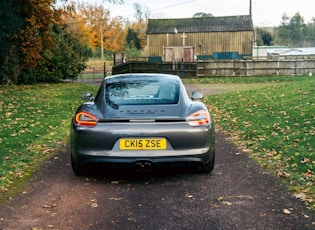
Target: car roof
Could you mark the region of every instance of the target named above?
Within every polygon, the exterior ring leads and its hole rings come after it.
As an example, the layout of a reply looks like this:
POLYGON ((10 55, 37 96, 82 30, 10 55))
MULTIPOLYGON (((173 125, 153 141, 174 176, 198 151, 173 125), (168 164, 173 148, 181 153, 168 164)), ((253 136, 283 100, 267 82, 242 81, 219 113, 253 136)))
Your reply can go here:
POLYGON ((131 73, 127 74, 123 74, 113 75, 109 76, 104 79, 105 82, 110 83, 121 81, 130 81, 134 80, 147 79, 147 80, 152 79, 156 80, 160 79, 164 81, 164 80, 181 81, 179 77, 175 75, 167 74, 148 73, 131 73))

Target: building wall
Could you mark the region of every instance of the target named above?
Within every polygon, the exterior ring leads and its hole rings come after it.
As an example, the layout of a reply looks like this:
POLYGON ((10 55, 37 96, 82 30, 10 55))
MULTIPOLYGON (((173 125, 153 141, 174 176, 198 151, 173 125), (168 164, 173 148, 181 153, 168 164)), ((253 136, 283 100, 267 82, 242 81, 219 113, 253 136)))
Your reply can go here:
POLYGON ((288 47, 286 46, 254 46, 253 49, 252 57, 258 59, 267 59, 268 57, 268 50, 273 49, 283 49, 288 47))
POLYGON ((148 56, 163 56, 164 47, 171 46, 194 46, 195 54, 198 55, 211 55, 215 52, 237 52, 241 55, 251 55, 252 51, 253 31, 241 31, 239 32, 222 32, 200 33, 190 33, 155 34, 148 34, 147 39, 148 52, 148 56))

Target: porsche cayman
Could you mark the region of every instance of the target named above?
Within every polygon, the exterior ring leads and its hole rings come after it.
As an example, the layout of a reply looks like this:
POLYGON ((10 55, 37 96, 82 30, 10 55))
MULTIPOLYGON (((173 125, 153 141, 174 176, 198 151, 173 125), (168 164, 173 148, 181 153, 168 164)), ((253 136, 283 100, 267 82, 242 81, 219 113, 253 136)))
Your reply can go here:
POLYGON ((208 173, 213 170, 215 158, 215 131, 213 119, 205 104, 201 102, 202 94, 196 91, 189 97, 179 76, 164 74, 123 74, 105 77, 95 97, 89 91, 82 96, 87 101, 80 105, 72 119, 70 135, 71 157, 72 168, 75 174, 79 175, 92 168, 114 169, 129 168, 138 171, 148 171, 158 168, 171 168, 184 167, 194 168, 203 173, 208 173))

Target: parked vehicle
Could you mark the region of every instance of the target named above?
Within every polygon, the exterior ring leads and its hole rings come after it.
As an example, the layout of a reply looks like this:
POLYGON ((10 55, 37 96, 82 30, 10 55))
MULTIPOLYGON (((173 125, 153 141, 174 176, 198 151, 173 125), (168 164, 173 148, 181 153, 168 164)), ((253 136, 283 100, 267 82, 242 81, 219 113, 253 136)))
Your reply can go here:
POLYGON ((95 98, 91 93, 85 93, 83 98, 89 100, 79 107, 72 120, 70 136, 72 168, 75 174, 81 174, 90 168, 132 168, 138 171, 148 171, 158 168, 195 167, 199 172, 208 173, 213 170, 215 157, 215 131, 213 119, 206 106, 200 101, 202 94, 194 91, 189 99, 184 85, 178 76, 163 74, 124 74, 110 76, 105 78, 95 98))

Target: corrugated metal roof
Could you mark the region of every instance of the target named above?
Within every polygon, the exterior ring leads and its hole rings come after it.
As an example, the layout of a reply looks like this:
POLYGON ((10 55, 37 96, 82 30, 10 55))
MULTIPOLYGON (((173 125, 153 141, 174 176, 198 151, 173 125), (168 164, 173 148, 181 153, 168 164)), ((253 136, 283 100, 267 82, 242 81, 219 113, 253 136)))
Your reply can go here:
POLYGON ((293 55, 291 56, 308 55, 315 55, 315 47, 306 47, 302 48, 283 48, 271 49, 267 49, 267 54, 273 56, 288 56, 293 55))
POLYGON ((175 33, 175 31, 179 33, 187 33, 210 32, 224 32, 249 31, 253 31, 253 27, 252 18, 250 15, 245 15, 241 16, 235 16, 215 17, 193 18, 171 19, 148 19, 147 34, 154 34, 175 33))

